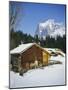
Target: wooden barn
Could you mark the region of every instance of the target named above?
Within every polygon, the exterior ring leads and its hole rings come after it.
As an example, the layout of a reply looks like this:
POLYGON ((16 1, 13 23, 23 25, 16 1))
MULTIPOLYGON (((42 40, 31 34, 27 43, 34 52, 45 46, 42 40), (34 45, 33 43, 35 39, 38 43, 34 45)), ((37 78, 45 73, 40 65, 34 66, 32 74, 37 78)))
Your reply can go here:
POLYGON ((30 43, 26 44, 22 44, 10 51, 10 54, 12 58, 11 57, 11 62, 13 66, 17 66, 20 71, 20 68, 24 69, 28 69, 42 66, 43 65, 47 65, 48 63, 48 61, 51 55, 48 51, 43 49, 42 47, 35 43, 30 43))

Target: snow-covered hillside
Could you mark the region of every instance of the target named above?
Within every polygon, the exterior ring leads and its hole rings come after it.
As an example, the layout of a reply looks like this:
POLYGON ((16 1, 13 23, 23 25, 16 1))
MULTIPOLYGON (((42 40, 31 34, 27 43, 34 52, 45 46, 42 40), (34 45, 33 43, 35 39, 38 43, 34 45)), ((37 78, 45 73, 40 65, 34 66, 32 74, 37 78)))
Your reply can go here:
POLYGON ((52 56, 50 60, 57 60, 62 62, 62 64, 56 64, 47 66, 42 69, 43 68, 41 68, 30 70, 23 75, 25 76, 19 76, 19 74, 17 73, 12 72, 14 71, 10 71, 10 88, 25 87, 31 87, 40 86, 44 86, 59 85, 64 85, 65 83, 65 56, 63 57, 59 55, 57 56, 52 56))
POLYGON ((65 28, 63 24, 61 23, 56 22, 52 19, 48 19, 47 21, 42 22, 38 24, 37 29, 35 33, 36 36, 37 34, 39 38, 43 37, 43 39, 47 38, 45 37, 49 35, 51 37, 57 38, 55 37, 59 36, 63 37, 63 36, 65 33, 65 28))

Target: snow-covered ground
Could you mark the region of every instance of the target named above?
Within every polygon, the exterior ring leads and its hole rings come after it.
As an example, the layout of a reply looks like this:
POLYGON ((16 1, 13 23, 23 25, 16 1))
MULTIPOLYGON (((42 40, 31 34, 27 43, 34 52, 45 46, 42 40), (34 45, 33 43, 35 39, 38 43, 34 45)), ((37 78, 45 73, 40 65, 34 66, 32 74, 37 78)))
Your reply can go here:
POLYGON ((43 69, 37 68, 39 69, 28 70, 30 71, 26 72, 23 76, 21 76, 17 73, 12 72, 14 71, 10 71, 10 88, 28 87, 40 86, 44 86, 59 85, 64 85, 65 83, 65 56, 63 57, 59 55, 58 56, 54 57, 56 56, 52 56, 51 59, 52 60, 57 60, 62 62, 62 64, 56 64, 44 67, 43 69))

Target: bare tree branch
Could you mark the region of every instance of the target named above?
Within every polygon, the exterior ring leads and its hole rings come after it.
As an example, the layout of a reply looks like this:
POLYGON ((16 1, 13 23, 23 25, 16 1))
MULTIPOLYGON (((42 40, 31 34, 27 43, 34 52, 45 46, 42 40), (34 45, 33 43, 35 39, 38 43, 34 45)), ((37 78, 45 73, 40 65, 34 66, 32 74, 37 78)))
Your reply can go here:
POLYGON ((18 5, 16 3, 15 7, 14 4, 15 3, 11 2, 9 4, 9 28, 10 30, 15 28, 17 22, 18 24, 21 17, 23 15, 21 9, 23 9, 18 5), (21 14, 22 14, 22 15, 21 15, 21 14))

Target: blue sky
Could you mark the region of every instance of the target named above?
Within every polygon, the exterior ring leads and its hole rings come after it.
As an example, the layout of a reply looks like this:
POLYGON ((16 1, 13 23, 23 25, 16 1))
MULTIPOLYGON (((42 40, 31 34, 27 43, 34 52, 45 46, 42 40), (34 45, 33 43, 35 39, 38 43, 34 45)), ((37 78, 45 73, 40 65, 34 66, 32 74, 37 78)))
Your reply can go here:
POLYGON ((12 4, 13 6, 13 10, 16 6, 20 8, 21 8, 19 12, 20 13, 22 14, 18 17, 20 18, 19 22, 17 22, 16 26, 16 30, 20 30, 24 32, 24 33, 31 34, 33 37, 37 28, 38 23, 43 22, 41 21, 45 21, 49 19, 53 19, 57 22, 61 22, 61 23, 65 24, 65 5, 51 4, 46 4, 32 3, 18 2, 12 2, 9 4, 14 3, 12 4))

